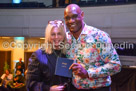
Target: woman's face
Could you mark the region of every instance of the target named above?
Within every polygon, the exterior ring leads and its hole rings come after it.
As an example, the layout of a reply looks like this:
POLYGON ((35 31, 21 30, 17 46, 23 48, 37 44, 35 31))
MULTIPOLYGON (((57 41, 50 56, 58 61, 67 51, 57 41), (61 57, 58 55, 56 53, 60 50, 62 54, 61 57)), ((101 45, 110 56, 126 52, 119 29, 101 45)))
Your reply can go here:
POLYGON ((64 36, 61 30, 60 31, 58 27, 54 27, 51 31, 51 37, 50 41, 53 46, 53 49, 61 49, 58 47, 62 44, 60 43, 63 42, 64 38, 64 36))

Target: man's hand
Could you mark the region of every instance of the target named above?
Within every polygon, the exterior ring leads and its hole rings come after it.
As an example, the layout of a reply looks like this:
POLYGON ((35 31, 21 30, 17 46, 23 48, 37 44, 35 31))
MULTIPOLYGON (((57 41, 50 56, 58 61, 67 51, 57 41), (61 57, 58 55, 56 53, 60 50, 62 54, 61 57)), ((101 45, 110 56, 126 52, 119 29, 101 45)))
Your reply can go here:
POLYGON ((74 63, 68 68, 73 70, 71 71, 75 73, 73 74, 80 76, 82 78, 89 78, 87 71, 80 65, 82 64, 74 63))
POLYGON ((16 68, 21 69, 21 66, 20 65, 16 68))
POLYGON ((63 91, 64 90, 64 86, 61 86, 55 85, 50 87, 50 91, 63 91))

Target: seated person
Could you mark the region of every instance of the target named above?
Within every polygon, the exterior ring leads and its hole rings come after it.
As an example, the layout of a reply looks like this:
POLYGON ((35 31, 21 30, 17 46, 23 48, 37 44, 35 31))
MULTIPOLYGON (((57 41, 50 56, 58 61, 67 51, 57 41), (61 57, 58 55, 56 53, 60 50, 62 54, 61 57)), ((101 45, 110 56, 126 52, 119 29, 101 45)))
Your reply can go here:
POLYGON ((22 88, 20 87, 24 86, 25 79, 20 70, 18 70, 16 71, 16 75, 13 79, 13 82, 9 84, 11 88, 22 88))
POLYGON ((22 74, 20 70, 17 70, 16 75, 13 80, 15 84, 16 83, 24 83, 24 76, 22 76, 22 74))
POLYGON ((5 72, 1 77, 1 86, 4 86, 2 87, 7 88, 8 83, 13 80, 13 73, 12 75, 8 69, 6 69, 5 72))

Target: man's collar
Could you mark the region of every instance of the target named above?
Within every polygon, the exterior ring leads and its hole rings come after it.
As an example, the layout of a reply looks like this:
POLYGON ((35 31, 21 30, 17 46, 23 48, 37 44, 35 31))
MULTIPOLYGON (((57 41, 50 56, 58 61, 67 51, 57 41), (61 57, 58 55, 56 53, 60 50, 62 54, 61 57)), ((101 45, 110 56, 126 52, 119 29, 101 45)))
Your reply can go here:
POLYGON ((83 34, 84 35, 88 34, 87 27, 88 26, 84 23, 85 24, 83 30, 82 28, 81 36, 83 34))
POLYGON ((67 31, 68 36, 69 35, 71 35, 73 34, 69 31, 67 31))

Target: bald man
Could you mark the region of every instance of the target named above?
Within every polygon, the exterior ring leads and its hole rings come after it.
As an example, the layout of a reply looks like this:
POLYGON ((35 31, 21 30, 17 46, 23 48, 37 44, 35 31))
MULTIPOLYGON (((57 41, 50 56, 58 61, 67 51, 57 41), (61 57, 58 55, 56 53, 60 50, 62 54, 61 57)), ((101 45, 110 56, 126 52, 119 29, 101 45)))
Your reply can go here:
POLYGON ((23 72, 24 74, 25 66, 23 61, 22 63, 22 58, 19 58, 19 62, 17 62, 15 67, 17 72, 17 70, 20 70, 22 74, 23 72))
POLYGON ((72 80, 72 84, 71 91, 77 91, 75 90, 82 91, 110 91, 111 79, 111 77, 110 76, 117 73, 121 70, 121 66, 119 58, 117 53, 113 46, 110 38, 108 34, 103 31, 100 30, 91 26, 88 26, 84 21, 84 13, 77 4, 71 4, 67 6, 64 11, 64 17, 66 25, 69 30, 67 33, 68 42, 70 46, 71 47, 67 49, 67 57, 71 59, 74 59, 75 61, 70 67, 69 69, 72 69, 73 75, 72 80))

